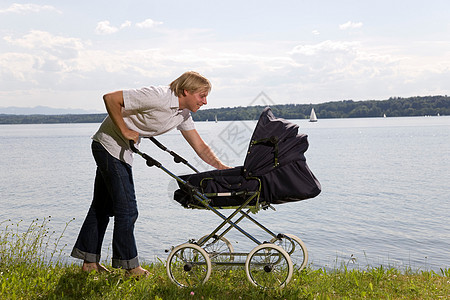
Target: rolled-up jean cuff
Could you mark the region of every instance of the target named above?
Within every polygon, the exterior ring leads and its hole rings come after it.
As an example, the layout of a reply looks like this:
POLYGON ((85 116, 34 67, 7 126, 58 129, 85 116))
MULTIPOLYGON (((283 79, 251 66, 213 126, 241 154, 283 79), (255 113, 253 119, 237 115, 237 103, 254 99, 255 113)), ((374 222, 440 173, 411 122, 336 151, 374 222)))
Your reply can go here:
POLYGON ((74 247, 71 253, 71 256, 75 258, 82 259, 87 262, 91 263, 100 261, 100 255, 98 254, 88 253, 80 250, 74 247))
POLYGON ((139 263, 138 257, 136 256, 135 258, 128 260, 112 259, 112 267, 115 268, 120 268, 128 270, 136 268, 140 266, 139 263))

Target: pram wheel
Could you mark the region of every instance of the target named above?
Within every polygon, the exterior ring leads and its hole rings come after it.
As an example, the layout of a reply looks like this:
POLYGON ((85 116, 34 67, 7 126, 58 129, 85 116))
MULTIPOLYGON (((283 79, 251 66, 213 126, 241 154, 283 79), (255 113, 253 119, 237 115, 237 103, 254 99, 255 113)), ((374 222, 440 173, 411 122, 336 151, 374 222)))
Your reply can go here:
MULTIPOLYGON (((233 255, 234 250, 232 245, 230 241, 224 237, 219 238, 218 240, 216 236, 214 236, 207 241, 203 246, 203 249, 208 253, 212 263, 231 262, 235 259, 233 255)), ((208 237, 207 234, 198 240, 201 243, 204 239, 208 237)))
POLYGON ((293 265, 295 271, 301 271, 307 265, 308 259, 308 254, 307 249, 305 245, 301 239, 294 235, 290 234, 280 234, 277 238, 273 238, 270 242, 281 247, 290 255, 293 265))
POLYGON ((168 275, 172 282, 181 287, 192 287, 204 283, 209 279, 211 272, 211 261, 207 252, 197 245, 188 243, 175 247, 168 256, 166 267, 168 275))
POLYGON ((282 248, 273 244, 261 244, 254 248, 248 255, 245 264, 245 270, 247 277, 253 285, 266 289, 283 287, 287 285, 292 278, 293 270, 292 262, 287 252, 282 248))

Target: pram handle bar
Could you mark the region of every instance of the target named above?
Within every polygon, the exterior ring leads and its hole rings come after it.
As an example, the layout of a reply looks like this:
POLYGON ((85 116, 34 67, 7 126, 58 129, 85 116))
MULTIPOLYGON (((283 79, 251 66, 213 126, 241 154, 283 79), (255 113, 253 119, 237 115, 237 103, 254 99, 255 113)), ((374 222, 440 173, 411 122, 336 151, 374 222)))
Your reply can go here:
POLYGON ((164 151, 167 151, 168 150, 167 147, 166 147, 158 141, 153 137, 148 137, 148 139, 149 139, 154 143, 161 149, 164 151))
POLYGON ((144 153, 140 151, 135 147, 133 139, 129 141, 130 148, 133 152, 141 156, 145 159, 147 164, 149 167, 156 166, 159 168, 163 165, 162 164, 145 153, 144 153))
POLYGON ((174 157, 174 162, 176 163, 180 163, 180 162, 186 165, 191 168, 194 172, 199 173, 199 171, 194 167, 185 159, 173 151, 172 151, 166 147, 158 141, 153 137, 148 137, 154 144, 164 151, 167 152, 174 157))
POLYGON ((192 186, 187 182, 182 179, 178 176, 171 172, 166 168, 158 161, 154 159, 145 153, 141 152, 140 150, 135 147, 134 142, 135 141, 131 140, 129 142, 130 149, 135 153, 139 155, 145 159, 146 160, 146 164, 150 167, 155 166, 159 168, 176 180, 184 185, 188 186, 190 189, 194 189, 195 191, 195 187, 192 186))
MULTIPOLYGON (((144 153, 137 149, 134 145, 134 141, 130 139, 129 144, 131 150, 142 157, 146 160, 149 167, 156 166, 162 170, 176 180, 184 185, 187 189, 191 190, 192 196, 206 207, 212 211, 224 220, 224 224, 228 223, 229 224, 245 235, 259 245, 262 242, 260 242, 240 227, 235 223, 231 221, 231 218, 241 210, 237 210, 230 216, 228 218, 221 213, 215 208, 209 204, 210 200, 203 194, 201 193, 193 186, 188 182, 171 172, 160 163, 145 153, 144 153)), ((249 203, 254 196, 248 199, 241 207, 241 209, 247 204, 249 203)))

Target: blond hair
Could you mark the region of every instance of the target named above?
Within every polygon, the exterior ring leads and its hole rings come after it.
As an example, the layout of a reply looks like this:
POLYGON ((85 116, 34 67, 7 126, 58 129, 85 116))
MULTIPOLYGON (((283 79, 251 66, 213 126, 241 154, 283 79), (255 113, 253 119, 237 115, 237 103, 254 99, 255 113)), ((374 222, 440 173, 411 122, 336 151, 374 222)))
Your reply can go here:
POLYGON ((198 73, 193 71, 186 72, 176 79, 170 84, 170 88, 175 95, 179 97, 180 96, 186 96, 184 91, 186 90, 190 93, 201 92, 207 92, 209 93, 212 87, 210 81, 206 78, 198 73))

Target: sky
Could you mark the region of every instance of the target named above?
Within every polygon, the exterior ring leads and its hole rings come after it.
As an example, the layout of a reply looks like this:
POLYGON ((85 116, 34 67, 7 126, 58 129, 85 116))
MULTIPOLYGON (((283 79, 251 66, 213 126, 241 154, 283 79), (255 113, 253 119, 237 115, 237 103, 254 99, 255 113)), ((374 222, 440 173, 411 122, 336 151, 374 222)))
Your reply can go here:
POLYGON ((44 106, 105 112, 101 96, 108 92, 154 85, 167 85, 185 71, 194 70, 209 78, 213 86, 206 108, 231 107, 252 105, 263 92, 274 104, 306 104, 345 100, 385 100, 391 97, 406 97, 450 94, 450 1, 384 0, 371 1, 323 0, 235 1, 162 1, 144 0, 10 1, 0 0, 0 107, 25 107, 44 106))

